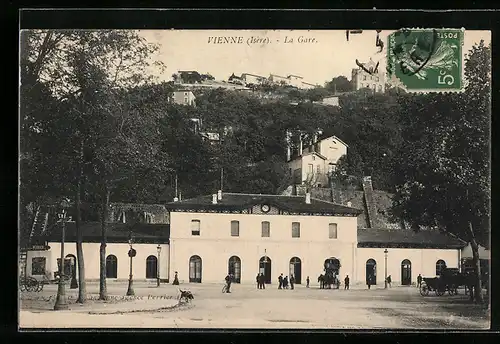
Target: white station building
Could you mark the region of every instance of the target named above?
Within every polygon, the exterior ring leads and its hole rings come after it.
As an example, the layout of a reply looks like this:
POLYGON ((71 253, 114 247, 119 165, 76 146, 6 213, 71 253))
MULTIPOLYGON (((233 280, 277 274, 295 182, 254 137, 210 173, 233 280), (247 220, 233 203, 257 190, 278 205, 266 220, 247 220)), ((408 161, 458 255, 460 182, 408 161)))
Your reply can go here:
MULTIPOLYGON (((461 260, 461 251, 467 244, 459 239, 434 231, 413 232, 408 230, 366 229, 358 228, 358 217, 364 210, 312 198, 309 194, 297 196, 219 193, 168 203, 164 207, 166 223, 127 223, 123 215, 120 223, 108 223, 108 234, 106 252, 106 271, 108 280, 127 280, 129 273, 128 241, 131 234, 137 255, 133 259, 133 280, 172 281, 176 271, 181 283, 222 283, 228 272, 234 273, 236 283, 255 283, 256 274, 263 272, 268 283, 276 284, 279 274, 294 275, 297 284, 304 284, 308 275, 312 285, 317 285, 317 277, 323 273, 326 264, 333 264, 342 280, 348 274, 352 284, 365 284, 368 275, 375 275, 375 284, 383 284, 386 267, 394 285, 414 285, 418 275, 429 277, 438 275, 443 267, 458 268, 461 260)), ((26 274, 39 278, 53 275, 58 269, 61 232, 58 224, 40 237, 43 248, 30 250, 27 254, 26 274)), ((90 221, 82 226, 86 280, 97 280, 99 276, 100 223, 90 221)), ((75 225, 71 222, 66 225, 65 265, 76 265, 75 225)))

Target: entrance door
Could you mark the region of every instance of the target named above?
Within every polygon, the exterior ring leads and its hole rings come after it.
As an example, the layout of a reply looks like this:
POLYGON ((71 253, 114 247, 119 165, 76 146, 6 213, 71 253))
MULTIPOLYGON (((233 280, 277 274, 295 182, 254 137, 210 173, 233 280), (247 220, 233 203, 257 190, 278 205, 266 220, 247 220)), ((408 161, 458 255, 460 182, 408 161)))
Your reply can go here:
POLYGON ((261 257, 259 263, 259 273, 263 273, 264 275, 264 281, 267 285, 271 283, 271 260, 269 257, 265 256, 266 257, 261 257))
POLYGON ((154 279, 158 278, 158 268, 157 270, 158 264, 157 257, 153 255, 151 255, 147 257, 146 262, 146 279, 154 279))
POLYGON ((202 261, 200 257, 195 255, 190 258, 189 265, 189 282, 196 283, 201 283, 202 277, 202 261))
POLYGON ((340 276, 340 261, 337 259, 333 257, 332 258, 326 259, 324 265, 325 271, 330 271, 334 273, 335 274, 340 276))
POLYGON ((65 275, 70 275, 72 280, 73 279, 76 280, 77 276, 77 265, 76 263, 77 261, 75 256, 71 254, 68 254, 65 258, 65 275))
POLYGON ((369 259, 366 263, 366 282, 367 286, 369 281, 370 283, 370 285, 376 285, 376 261, 373 259, 369 259))
POLYGON ((300 258, 296 257, 293 257, 290 261, 290 267, 289 271, 290 276, 293 275, 295 279, 295 284, 301 284, 301 262, 300 258))
POLYGON ((411 285, 411 261, 407 259, 406 259, 402 261, 401 266, 401 284, 404 285, 411 285))
POLYGON ((236 256, 232 256, 229 260, 228 265, 228 274, 233 274, 234 278, 233 282, 238 283, 242 282, 241 281, 241 262, 240 258, 236 256))

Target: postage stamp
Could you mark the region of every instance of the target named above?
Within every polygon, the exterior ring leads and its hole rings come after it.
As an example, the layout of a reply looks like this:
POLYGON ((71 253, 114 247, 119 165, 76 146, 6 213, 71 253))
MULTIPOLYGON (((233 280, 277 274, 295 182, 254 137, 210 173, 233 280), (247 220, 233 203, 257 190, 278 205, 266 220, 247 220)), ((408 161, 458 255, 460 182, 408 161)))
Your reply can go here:
POLYGON ((387 59, 387 67, 388 79, 393 79, 408 92, 462 92, 464 87, 464 75, 462 47, 464 42, 464 29, 403 29, 392 33, 388 36, 387 59))

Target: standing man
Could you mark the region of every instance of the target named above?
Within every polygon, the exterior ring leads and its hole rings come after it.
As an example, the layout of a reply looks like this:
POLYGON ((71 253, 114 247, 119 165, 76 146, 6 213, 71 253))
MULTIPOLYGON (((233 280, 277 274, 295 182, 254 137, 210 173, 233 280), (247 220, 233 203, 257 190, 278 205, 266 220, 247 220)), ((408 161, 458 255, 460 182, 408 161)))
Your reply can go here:
POLYGON ((283 285, 283 275, 282 272, 278 279, 279 284, 278 289, 282 289, 283 285))
POLYGON ((260 274, 258 273, 256 277, 257 288, 260 289, 261 289, 261 283, 260 274))
POLYGON ((261 289, 265 289, 265 277, 263 273, 260 273, 259 279, 261 287, 261 289))
POLYGON ((345 290, 349 290, 349 281, 350 283, 349 277, 347 274, 344 280, 345 288, 345 290))
POLYGON ((306 288, 309 288, 310 280, 309 276, 307 276, 306 281, 306 288))
POLYGON ((369 289, 371 289, 372 279, 372 275, 369 275, 367 279, 368 290, 369 289))
POLYGON ((422 277, 420 273, 417 278, 417 287, 420 288, 421 286, 422 281, 422 277))
POLYGON ((295 279, 293 275, 291 275, 290 278, 290 285, 292 291, 294 288, 295 279))

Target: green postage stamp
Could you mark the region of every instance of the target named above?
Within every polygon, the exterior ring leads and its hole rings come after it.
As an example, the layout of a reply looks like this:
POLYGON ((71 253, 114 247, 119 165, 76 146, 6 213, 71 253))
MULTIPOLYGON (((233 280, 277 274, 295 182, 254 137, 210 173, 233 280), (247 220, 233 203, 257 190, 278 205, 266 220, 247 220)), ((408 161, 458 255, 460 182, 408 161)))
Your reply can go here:
POLYGON ((464 87, 464 65, 462 48, 464 40, 464 29, 402 29, 388 35, 387 56, 387 71, 389 80, 409 92, 462 92, 464 87))

